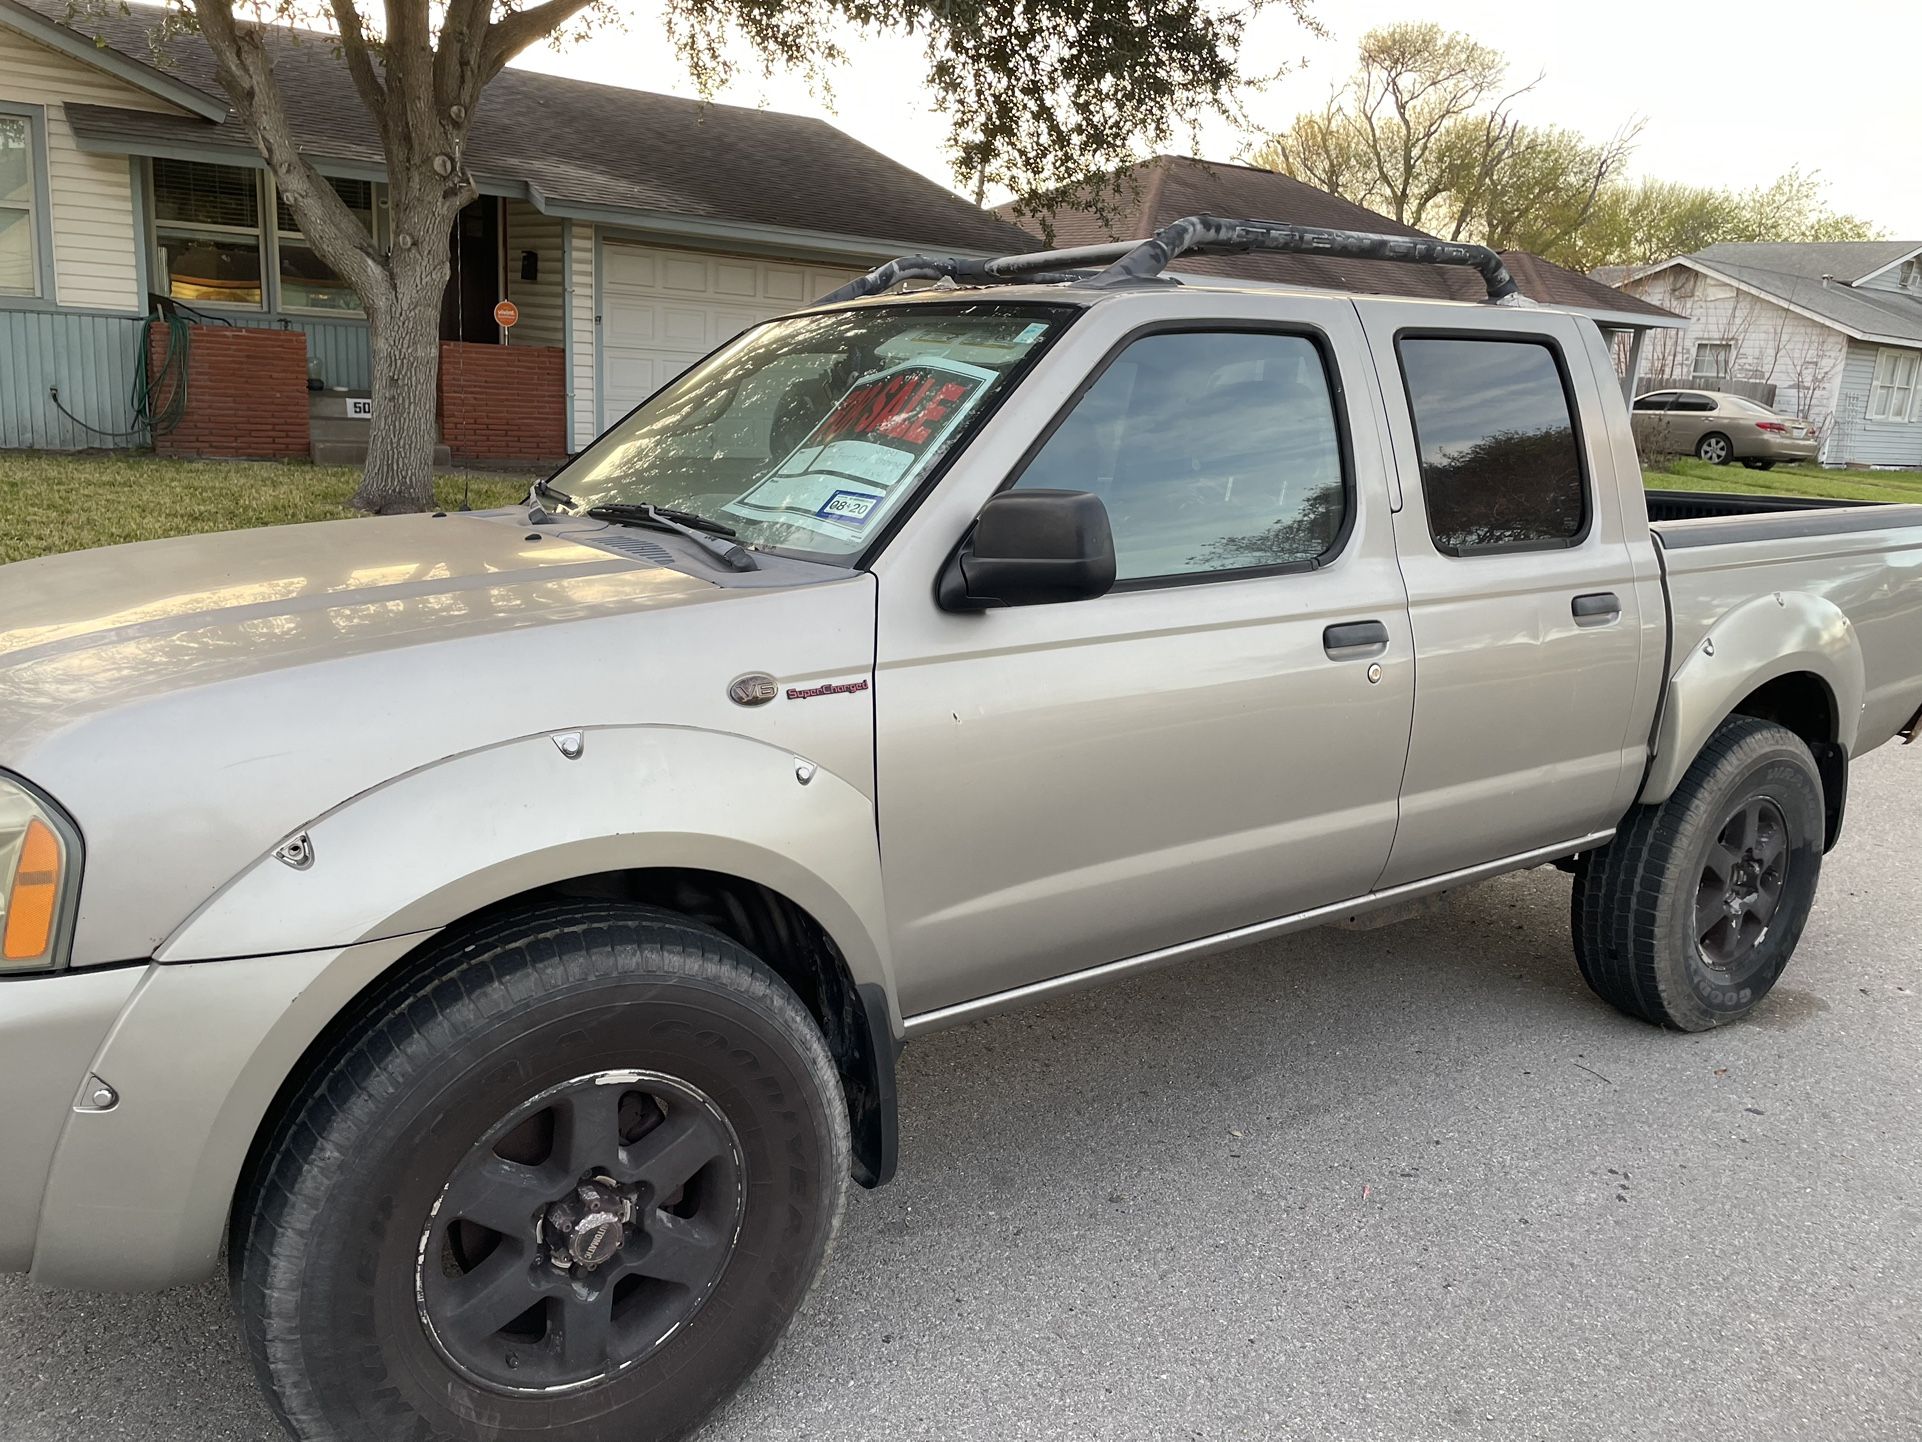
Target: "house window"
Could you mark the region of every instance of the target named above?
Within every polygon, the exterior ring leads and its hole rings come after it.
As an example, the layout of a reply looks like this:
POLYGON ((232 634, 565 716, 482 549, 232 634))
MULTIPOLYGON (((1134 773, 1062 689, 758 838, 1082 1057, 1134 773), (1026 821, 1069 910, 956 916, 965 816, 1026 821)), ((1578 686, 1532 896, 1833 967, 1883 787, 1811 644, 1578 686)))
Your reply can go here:
POLYGON ((34 114, 0 110, 0 296, 40 297, 45 243, 42 233, 45 203, 38 142, 39 130, 34 114))
POLYGON ((261 218, 261 173, 252 169, 154 158, 152 166, 157 268, 171 297, 192 304, 216 303, 257 307, 264 305, 261 218))
MULTIPOLYGON (((276 246, 281 307, 292 309, 358 312, 362 308, 356 294, 316 252, 300 232, 284 197, 276 197, 276 246)), ((372 235, 376 234, 375 186, 369 181, 329 177, 333 189, 372 235)))
POLYGON ((1868 413, 1869 420, 1900 422, 1922 418, 1922 407, 1917 406, 1918 370, 1922 362, 1922 351, 1884 348, 1879 350, 1871 386, 1868 413))
POLYGON ((1729 376, 1733 343, 1699 343, 1695 348, 1694 362, 1691 378, 1692 384, 1712 389, 1729 376))
MULTIPOLYGON (((270 302, 265 278, 272 273, 278 286, 272 302, 284 309, 358 313, 361 304, 352 290, 318 255, 298 229, 289 207, 263 172, 247 168, 155 158, 152 162, 156 249, 169 296, 193 304, 227 304, 261 308, 270 302), (273 229, 265 229, 262 218, 271 204, 273 229)), ((369 181, 329 178, 335 191, 373 235, 377 221, 376 187, 369 181)))

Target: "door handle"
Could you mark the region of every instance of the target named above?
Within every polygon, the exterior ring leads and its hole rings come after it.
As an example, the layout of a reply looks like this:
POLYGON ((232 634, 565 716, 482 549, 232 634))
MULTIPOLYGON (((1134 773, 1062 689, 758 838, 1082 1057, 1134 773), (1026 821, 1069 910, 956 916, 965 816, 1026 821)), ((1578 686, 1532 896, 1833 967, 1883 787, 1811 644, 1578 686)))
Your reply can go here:
POLYGON ((1619 597, 1613 591, 1580 595, 1573 598, 1571 605, 1572 615, 1579 624, 1600 624, 1619 618, 1622 609, 1619 597))
POLYGON ((1376 653, 1386 648, 1390 639, 1386 625, 1376 619, 1330 625, 1324 629, 1324 650, 1331 659, 1347 659, 1376 653))

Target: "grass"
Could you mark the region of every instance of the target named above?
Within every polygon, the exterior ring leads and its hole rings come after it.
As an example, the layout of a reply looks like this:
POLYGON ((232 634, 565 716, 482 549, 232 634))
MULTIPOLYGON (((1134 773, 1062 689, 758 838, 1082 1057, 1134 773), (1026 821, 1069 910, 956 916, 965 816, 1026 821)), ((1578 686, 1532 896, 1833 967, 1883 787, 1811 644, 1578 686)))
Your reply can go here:
POLYGON ((1865 471, 1779 466, 1769 471, 1750 470, 1739 465, 1714 466, 1692 458, 1677 459, 1668 469, 1644 471, 1645 486, 1650 489, 1719 492, 1812 497, 1844 501, 1922 502, 1922 471, 1865 471))
MULTIPOLYGON (((346 505, 360 478, 353 467, 317 467, 303 463, 180 461, 128 453, 51 454, 0 451, 0 563, 78 549, 188 534, 356 516, 346 505)), ((528 479, 480 473, 436 477, 436 501, 444 507, 459 507, 465 486, 473 508, 508 504, 526 495, 528 479)))

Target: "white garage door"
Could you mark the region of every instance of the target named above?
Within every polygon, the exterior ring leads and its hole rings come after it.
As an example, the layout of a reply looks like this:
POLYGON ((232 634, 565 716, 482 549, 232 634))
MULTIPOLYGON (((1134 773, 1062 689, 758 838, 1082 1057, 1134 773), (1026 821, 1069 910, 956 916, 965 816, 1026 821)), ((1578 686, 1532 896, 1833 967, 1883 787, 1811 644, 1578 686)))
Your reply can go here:
POLYGON ((605 428, 697 359, 754 322, 806 305, 860 272, 607 242, 602 246, 601 325, 601 428, 605 428))

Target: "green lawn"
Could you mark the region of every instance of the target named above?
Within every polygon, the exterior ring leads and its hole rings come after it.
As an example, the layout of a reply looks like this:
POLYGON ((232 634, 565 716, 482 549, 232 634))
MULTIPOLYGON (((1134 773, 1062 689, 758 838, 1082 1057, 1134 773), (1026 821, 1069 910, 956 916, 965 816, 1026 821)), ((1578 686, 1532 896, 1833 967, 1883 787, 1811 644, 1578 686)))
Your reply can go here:
MULTIPOLYGON (((350 517, 346 504, 358 483, 359 471, 350 467, 317 467, 302 463, 178 461, 126 453, 53 454, 0 452, 0 563, 64 551, 201 532, 350 517)), ((437 501, 445 507, 459 507, 466 487, 473 508, 504 505, 526 496, 528 478, 476 473, 436 478, 437 501)))
POLYGON ((1670 469, 1644 471, 1646 488, 1660 490, 1707 491, 1813 497, 1850 501, 1922 502, 1922 471, 1861 471, 1804 467, 1778 467, 1770 471, 1749 470, 1737 464, 1717 467, 1689 457, 1675 462, 1670 469))

